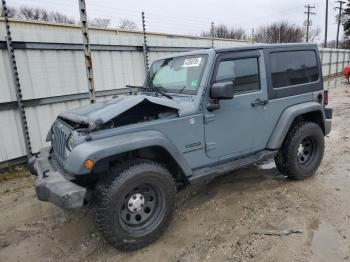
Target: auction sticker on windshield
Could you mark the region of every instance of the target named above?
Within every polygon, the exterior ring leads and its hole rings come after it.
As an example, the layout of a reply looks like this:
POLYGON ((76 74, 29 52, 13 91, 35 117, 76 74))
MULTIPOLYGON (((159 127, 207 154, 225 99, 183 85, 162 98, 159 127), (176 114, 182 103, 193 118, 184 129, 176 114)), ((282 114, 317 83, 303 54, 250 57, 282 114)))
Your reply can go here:
POLYGON ((193 58, 188 58, 184 60, 184 64, 183 67, 198 67, 200 65, 202 58, 203 57, 191 57, 193 58))

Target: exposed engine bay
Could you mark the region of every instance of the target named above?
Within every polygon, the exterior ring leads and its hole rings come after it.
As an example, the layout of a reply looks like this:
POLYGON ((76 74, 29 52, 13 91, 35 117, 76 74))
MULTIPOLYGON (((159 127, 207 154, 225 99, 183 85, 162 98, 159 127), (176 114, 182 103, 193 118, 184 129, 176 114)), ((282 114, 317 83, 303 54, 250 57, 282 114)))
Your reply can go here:
POLYGON ((178 117, 178 109, 164 105, 154 103, 147 99, 146 98, 129 109, 126 110, 122 110, 122 112, 116 116, 106 121, 100 118, 93 120, 87 118, 78 114, 74 114, 73 112, 66 112, 58 116, 58 120, 59 119, 68 125, 73 129, 82 132, 89 132, 94 131, 114 128, 138 123, 152 121, 159 119, 172 119, 178 117))
POLYGON ((151 121, 159 119, 168 119, 177 118, 178 116, 177 110, 166 106, 155 104, 147 100, 145 100, 142 102, 118 116, 112 119, 101 125, 99 129, 108 129, 138 123, 151 121))

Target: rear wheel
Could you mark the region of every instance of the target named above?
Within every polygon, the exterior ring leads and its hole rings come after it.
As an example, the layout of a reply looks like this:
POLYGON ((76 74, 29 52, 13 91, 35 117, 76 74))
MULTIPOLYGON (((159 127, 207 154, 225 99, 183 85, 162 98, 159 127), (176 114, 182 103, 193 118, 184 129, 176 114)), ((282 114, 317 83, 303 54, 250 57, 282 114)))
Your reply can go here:
POLYGON ((119 249, 126 250, 133 250, 141 248, 151 243, 160 237, 161 233, 165 230, 171 219, 175 204, 175 198, 176 194, 174 181, 168 170, 162 166, 154 162, 141 160, 133 163, 123 168, 114 168, 101 183, 96 187, 96 217, 97 225, 105 239, 113 246, 119 249))
POLYGON ((312 122, 300 122, 293 127, 289 132, 284 142, 275 159, 276 166, 279 171, 290 178, 299 180, 307 178, 315 174, 322 160, 324 152, 324 135, 320 126, 312 122))

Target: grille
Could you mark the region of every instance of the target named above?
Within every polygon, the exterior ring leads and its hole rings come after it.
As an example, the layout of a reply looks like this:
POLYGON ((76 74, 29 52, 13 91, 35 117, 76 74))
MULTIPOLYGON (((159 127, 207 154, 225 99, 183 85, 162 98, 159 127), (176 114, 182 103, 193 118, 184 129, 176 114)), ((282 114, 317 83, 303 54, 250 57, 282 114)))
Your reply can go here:
POLYGON ((66 126, 58 121, 57 120, 53 127, 53 131, 54 137, 52 141, 52 146, 56 157, 58 161, 62 163, 64 162, 66 158, 65 154, 66 146, 66 142, 71 132, 66 126))
POLYGON ((52 154, 51 152, 50 159, 50 163, 53 169, 58 172, 62 175, 67 179, 69 180, 73 180, 74 178, 75 177, 64 169, 54 153, 52 154))

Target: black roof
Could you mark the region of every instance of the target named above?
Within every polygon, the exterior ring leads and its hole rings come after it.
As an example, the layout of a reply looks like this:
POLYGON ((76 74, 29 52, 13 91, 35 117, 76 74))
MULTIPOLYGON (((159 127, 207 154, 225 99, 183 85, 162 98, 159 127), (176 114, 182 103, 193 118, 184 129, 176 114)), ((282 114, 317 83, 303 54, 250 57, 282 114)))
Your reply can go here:
POLYGON ((317 44, 311 43, 304 43, 282 44, 255 44, 253 45, 248 43, 245 45, 233 47, 221 48, 215 48, 199 49, 192 51, 173 54, 163 57, 162 59, 166 58, 179 57, 183 56, 192 55, 207 54, 213 56, 217 53, 231 52, 240 51, 251 50, 272 49, 276 49, 281 50, 285 49, 289 50, 298 49, 317 49, 317 44))
POLYGON ((261 44, 247 45, 234 47, 222 48, 214 48, 215 52, 220 53, 224 52, 237 51, 252 50, 271 49, 282 49, 287 48, 285 49, 302 48, 313 48, 313 49, 317 48, 317 44, 311 43, 296 43, 288 44, 290 43, 286 44, 261 44))

